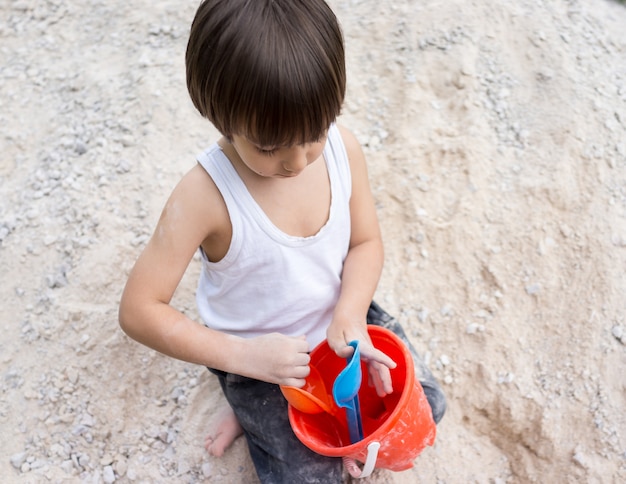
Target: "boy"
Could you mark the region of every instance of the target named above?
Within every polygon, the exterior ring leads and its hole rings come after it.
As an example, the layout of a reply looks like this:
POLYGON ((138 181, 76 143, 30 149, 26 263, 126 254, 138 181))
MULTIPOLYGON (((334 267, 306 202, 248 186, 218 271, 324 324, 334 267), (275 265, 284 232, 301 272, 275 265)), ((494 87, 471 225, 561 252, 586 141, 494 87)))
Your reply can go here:
POLYGON ((341 460, 314 454, 296 439, 287 420, 286 403, 277 385, 303 386, 309 371, 309 351, 325 338, 340 357, 351 355, 350 341, 359 339, 362 354, 379 395, 393 392, 389 371, 396 363, 372 345, 366 329, 367 316, 382 323, 398 324, 371 302, 382 269, 383 247, 363 154, 352 133, 335 125, 345 95, 345 66, 342 34, 334 14, 323 0, 205 0, 199 7, 191 28, 186 57, 188 91, 198 111, 215 125, 224 137, 199 156, 198 163, 186 174, 170 196, 153 235, 130 274, 120 305, 120 325, 129 336, 169 356, 209 367, 217 376, 230 406, 205 444, 212 455, 221 455, 239 433, 244 433, 261 482, 341 482, 341 460), (203 325, 195 323, 168 304, 197 248, 202 255, 202 269, 196 298, 203 325))

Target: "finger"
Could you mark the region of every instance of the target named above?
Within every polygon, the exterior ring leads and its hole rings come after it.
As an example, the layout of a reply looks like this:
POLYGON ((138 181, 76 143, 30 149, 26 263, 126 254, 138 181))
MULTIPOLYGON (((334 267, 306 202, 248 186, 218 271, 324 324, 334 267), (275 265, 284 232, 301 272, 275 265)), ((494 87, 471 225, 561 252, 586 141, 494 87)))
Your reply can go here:
POLYGON ((361 349, 361 353, 363 358, 368 361, 380 363, 389 369, 395 369, 397 365, 388 355, 370 345, 364 345, 361 349))
POLYGON ((311 370, 308 364, 299 365, 288 368, 284 378, 306 379, 309 375, 311 370))
POLYGON ((382 384, 380 380, 380 378, 377 371, 371 366, 369 366, 368 369, 368 373, 369 377, 368 382, 369 386, 375 388, 376 391, 379 396, 381 396, 379 390, 380 389, 382 389, 382 384))
POLYGON ((296 340, 296 350, 299 352, 304 353, 308 353, 309 351, 309 345, 306 339, 306 335, 300 335, 293 338, 296 340))
POLYGON ((307 352, 300 352, 293 354, 291 361, 292 364, 297 367, 306 367, 310 364, 311 358, 309 353, 307 352))
POLYGON ((388 367, 381 364, 378 371, 379 380, 381 385, 380 386, 379 391, 385 394, 389 394, 393 393, 393 388, 390 371, 388 367))
POLYGON ((303 378, 287 378, 280 384, 287 386, 292 386, 297 388, 301 388, 305 386, 306 380, 303 378))
POLYGON ((380 397, 393 393, 393 387, 389 368, 382 364, 373 361, 368 367, 368 373, 374 385, 377 395, 380 397))

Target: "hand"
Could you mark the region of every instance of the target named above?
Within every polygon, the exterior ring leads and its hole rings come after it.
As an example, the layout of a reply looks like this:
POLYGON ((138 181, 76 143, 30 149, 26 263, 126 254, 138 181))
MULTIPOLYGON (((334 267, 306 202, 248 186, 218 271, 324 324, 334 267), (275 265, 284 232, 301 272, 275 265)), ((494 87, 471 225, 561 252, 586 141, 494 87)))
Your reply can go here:
POLYGON ((336 324, 331 324, 328 329, 327 334, 327 338, 329 346, 339 357, 346 358, 353 354, 354 350, 348 343, 354 340, 358 340, 359 342, 361 357, 367 364, 370 385, 374 386, 378 396, 382 397, 393 392, 390 369, 394 369, 397 365, 391 358, 381 351, 375 348, 367 331, 365 324, 355 324, 342 327, 336 324))
POLYGON ((271 333, 246 340, 245 361, 241 362, 241 368, 240 373, 245 376, 272 383, 289 386, 302 387, 305 383, 305 379, 310 373, 309 362, 310 364, 309 347, 305 336, 293 337, 287 336, 277 333, 271 333))

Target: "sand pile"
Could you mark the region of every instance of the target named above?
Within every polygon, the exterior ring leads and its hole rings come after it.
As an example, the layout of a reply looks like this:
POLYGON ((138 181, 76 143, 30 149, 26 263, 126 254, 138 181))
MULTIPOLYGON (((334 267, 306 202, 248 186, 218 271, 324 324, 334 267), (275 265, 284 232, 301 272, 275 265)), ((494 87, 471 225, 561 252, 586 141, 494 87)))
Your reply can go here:
MULTIPOLYGON (((386 265, 376 298, 390 312, 397 315, 444 385, 449 398, 449 412, 440 426, 436 445, 419 456, 414 469, 402 473, 376 472, 369 483, 447 482, 623 482, 626 476, 626 145, 626 6, 609 0, 417 1, 331 0, 342 23, 347 43, 349 90, 342 122, 353 129, 365 147, 386 245, 386 265)), ((223 403, 217 382, 205 369, 167 359, 129 340, 117 326, 117 305, 128 271, 152 231, 169 191, 194 162, 194 155, 217 138, 217 132, 194 112, 185 90, 183 59, 188 30, 196 6, 171 0, 124 2, 118 0, 79 2, 12 0, 0 5, 0 371, 1 482, 252 482, 254 473, 244 442, 240 438, 222 460, 206 456, 201 445, 211 417, 223 403)), ((195 318, 194 295, 198 261, 189 270, 173 303, 195 318)))

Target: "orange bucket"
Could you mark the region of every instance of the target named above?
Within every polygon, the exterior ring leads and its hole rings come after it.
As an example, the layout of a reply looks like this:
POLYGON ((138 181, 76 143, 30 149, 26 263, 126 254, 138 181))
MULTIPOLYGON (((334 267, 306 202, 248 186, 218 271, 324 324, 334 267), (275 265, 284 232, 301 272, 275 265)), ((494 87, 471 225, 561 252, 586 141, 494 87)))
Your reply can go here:
MULTIPOLYGON (((352 458, 365 464, 363 477, 375 467, 398 471, 411 468, 415 459, 427 445, 433 445, 436 434, 436 428, 430 407, 419 382, 415 377, 413 360, 407 347, 395 334, 385 328, 368 325, 368 331, 375 347, 389 356, 398 364, 391 372, 394 393, 381 398, 377 395, 374 387, 369 385, 367 368, 362 361, 363 380, 359 393, 364 439, 351 445, 343 410, 336 417, 326 412, 314 414, 302 413, 289 404, 288 411, 290 423, 295 434, 304 445, 315 452, 326 456, 352 458)), ((311 363, 321 374, 327 389, 332 389, 335 378, 346 365, 346 360, 337 356, 324 340, 311 353, 311 363)))

